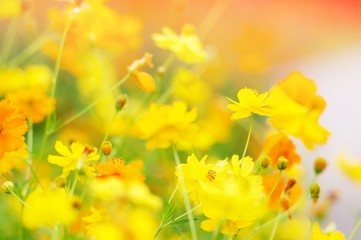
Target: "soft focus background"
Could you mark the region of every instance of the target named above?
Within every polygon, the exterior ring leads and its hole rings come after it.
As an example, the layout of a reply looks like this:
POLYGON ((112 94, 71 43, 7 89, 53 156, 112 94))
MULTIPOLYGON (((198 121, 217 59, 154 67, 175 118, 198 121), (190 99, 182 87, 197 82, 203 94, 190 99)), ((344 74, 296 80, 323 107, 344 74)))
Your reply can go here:
MULTIPOLYGON (((266 90, 274 83, 285 78, 292 70, 300 71, 309 78, 314 80, 318 86, 318 93, 327 100, 327 108, 319 121, 332 133, 328 143, 312 152, 307 151, 301 143, 297 145, 303 159, 303 164, 312 170, 313 159, 321 155, 329 161, 330 166, 320 178, 321 192, 321 202, 329 192, 337 191, 338 199, 331 209, 329 219, 325 224, 334 221, 338 229, 348 235, 361 211, 361 187, 344 176, 337 166, 337 159, 343 155, 360 163, 361 159, 360 137, 361 133, 361 82, 361 1, 355 0, 334 1, 326 0, 285 1, 281 0, 257 0, 253 1, 239 0, 220 0, 216 1, 206 0, 197 1, 177 0, 173 1, 165 0, 145 0, 129 1, 113 0, 108 3, 120 13, 138 18, 142 23, 142 39, 141 46, 136 52, 130 53, 135 56, 146 51, 162 54, 155 46, 150 37, 152 33, 159 32, 162 27, 169 26, 178 32, 184 23, 190 23, 195 26, 208 52, 215 56, 212 67, 205 69, 204 76, 222 91, 222 86, 233 84, 237 89, 245 86, 266 90)), ((36 0, 26 0, 24 6, 28 12, 27 28, 19 35, 25 37, 35 37, 48 27, 48 10, 55 7, 62 8, 66 5, 66 1, 36 0)), ((0 23, 0 36, 4 35, 9 21, 4 19, 0 23)), ((124 65, 119 64, 119 72, 127 71, 124 65)), ((14 44, 23 44, 18 37, 14 44)))

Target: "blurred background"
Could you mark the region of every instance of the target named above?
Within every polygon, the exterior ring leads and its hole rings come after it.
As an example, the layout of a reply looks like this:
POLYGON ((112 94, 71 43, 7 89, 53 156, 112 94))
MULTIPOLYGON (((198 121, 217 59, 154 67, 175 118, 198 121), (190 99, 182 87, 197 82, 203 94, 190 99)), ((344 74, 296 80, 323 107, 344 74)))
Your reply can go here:
MULTIPOLYGON (((202 0, 198 1, 176 0, 142 0, 132 1, 112 0, 107 3, 120 14, 135 17, 141 24, 141 43, 135 51, 123 53, 129 58, 129 54, 137 56, 147 51, 162 54, 155 46, 150 37, 152 33, 159 32, 163 26, 169 26, 178 32, 186 22, 194 25, 207 50, 211 55, 210 67, 204 70, 203 77, 221 90, 227 85, 237 86, 235 89, 246 86, 266 90, 276 82, 285 78, 292 70, 300 71, 307 77, 314 80, 318 86, 318 93, 326 99, 328 105, 319 122, 332 133, 328 143, 311 152, 307 150, 297 141, 303 164, 309 169, 312 169, 313 160, 321 155, 328 160, 330 166, 320 178, 321 192, 321 200, 333 191, 337 191, 337 201, 330 211, 329 221, 325 221, 325 227, 330 221, 334 221, 338 229, 348 235, 361 211, 361 185, 351 181, 343 175, 337 166, 337 160, 342 154, 356 162, 361 162, 361 149, 360 144, 361 124, 361 1, 355 0, 334 1, 324 0, 285 1, 281 0, 256 0, 252 1, 240 0, 202 0)), ((21 9, 25 12, 23 28, 13 44, 20 46, 45 31, 49 27, 48 10, 52 8, 64 8, 69 2, 58 0, 23 0, 21 9)), ((0 35, 2 40, 11 19, 5 18, 0 20, 0 35)), ((126 68, 119 59, 119 72, 125 72, 126 68)), ((166 55, 153 57, 156 59, 164 59, 166 55)), ((0 0, 1 5, 12 0, 0 0)), ((108 24, 106 21, 99 24, 108 24)))

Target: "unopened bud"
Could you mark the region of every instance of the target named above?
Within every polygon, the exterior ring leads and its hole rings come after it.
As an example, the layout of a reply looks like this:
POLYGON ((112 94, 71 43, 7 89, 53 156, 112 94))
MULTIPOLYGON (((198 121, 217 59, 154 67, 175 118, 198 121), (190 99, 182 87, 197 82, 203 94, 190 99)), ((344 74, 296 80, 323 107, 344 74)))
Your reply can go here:
POLYGON ((110 154, 112 151, 112 143, 109 141, 103 141, 101 147, 101 149, 104 155, 106 156, 110 155, 110 154))
POLYGON ((319 157, 321 158, 317 158, 315 161, 314 166, 314 170, 316 174, 320 174, 325 169, 327 165, 327 161, 323 158, 319 157))
POLYGON ((277 166, 278 164, 278 169, 281 171, 286 169, 288 165, 288 161, 284 156, 280 156, 278 159, 277 166))
POLYGON ((310 187, 310 195, 313 200, 314 204, 316 204, 319 198, 320 192, 320 186, 315 182, 313 182, 310 187))
POLYGON ((118 111, 122 110, 125 105, 127 102, 127 96, 125 95, 119 95, 119 97, 118 95, 116 99, 115 106, 116 110, 118 111))
POLYGON ((64 188, 66 184, 66 179, 62 176, 58 176, 55 180, 55 185, 59 188, 64 188))
POLYGON ((4 193, 11 194, 14 190, 14 186, 13 182, 10 181, 6 181, 2 184, 1 188, 4 193))
POLYGON ((158 76, 159 76, 163 77, 166 71, 166 68, 163 66, 161 66, 157 68, 157 72, 158 76))
POLYGON ((260 159, 260 163, 261 167, 265 169, 266 167, 267 169, 270 163, 271 159, 268 155, 264 154, 263 154, 260 159))

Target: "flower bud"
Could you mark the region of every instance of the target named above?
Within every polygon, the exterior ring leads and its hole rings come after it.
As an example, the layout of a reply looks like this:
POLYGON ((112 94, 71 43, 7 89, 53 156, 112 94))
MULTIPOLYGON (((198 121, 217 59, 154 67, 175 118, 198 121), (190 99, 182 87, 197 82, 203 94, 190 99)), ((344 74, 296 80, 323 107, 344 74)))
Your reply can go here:
POLYGON ((103 141, 101 147, 101 149, 104 155, 106 156, 110 155, 110 154, 112 150, 112 143, 109 141, 103 141))
POLYGON ((313 200, 314 204, 316 204, 319 198, 320 192, 320 186, 315 182, 313 182, 310 187, 310 195, 313 200))
POLYGON ((125 105, 127 102, 127 96, 125 95, 119 95, 119 97, 118 95, 116 99, 115 106, 116 110, 118 111, 122 110, 125 105))
POLYGON ((59 188, 64 188, 66 184, 66 179, 62 176, 58 176, 55 180, 55 185, 59 188))
POLYGON ((284 156, 280 156, 278 159, 277 166, 278 164, 278 169, 281 171, 286 169, 288 165, 288 161, 284 156))
POLYGON ((314 166, 314 170, 316 174, 320 174, 325 169, 327 165, 327 161, 323 158, 319 157, 321 158, 317 158, 315 161, 314 166))
POLYGON ((267 169, 271 161, 271 159, 268 155, 264 154, 260 157, 260 161, 259 159, 261 167, 265 169, 266 167, 267 169))
POLYGON ((13 182, 10 181, 6 181, 2 184, 1 188, 4 193, 11 194, 14 190, 14 186, 13 182))

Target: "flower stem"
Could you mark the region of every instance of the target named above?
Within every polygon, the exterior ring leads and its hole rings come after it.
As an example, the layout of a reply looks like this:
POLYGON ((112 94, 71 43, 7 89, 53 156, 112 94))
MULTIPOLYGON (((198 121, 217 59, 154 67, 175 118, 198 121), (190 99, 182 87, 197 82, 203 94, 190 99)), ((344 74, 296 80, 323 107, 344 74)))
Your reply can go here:
MULTIPOLYGON (((187 193, 182 170, 181 171, 181 167, 179 173, 179 177, 181 184, 182 188, 182 192, 185 206, 187 215, 188 217, 191 233, 192 238, 193 240, 197 240, 197 234, 193 216, 192 211, 187 193)), ((180 162, 179 156, 175 146, 173 144, 173 151, 175 162, 176 162, 176 166, 180 166, 181 163, 180 162)))
POLYGON ((241 160, 242 159, 244 158, 249 144, 250 138, 252 131, 254 123, 254 118, 252 115, 251 120, 250 126, 249 130, 246 143, 242 156, 241 160))
POLYGON ((281 214, 281 210, 279 210, 277 215, 276 220, 273 227, 269 240, 273 240, 275 236, 277 228, 278 228, 278 224, 280 220, 281 214))
POLYGON ((26 203, 19 197, 13 192, 10 192, 13 196, 25 206, 27 207, 31 207, 26 203))
POLYGON ((357 232, 359 228, 361 225, 361 216, 359 219, 352 230, 352 231, 348 239, 348 240, 352 240, 357 232))
POLYGON ((80 117, 90 110, 105 97, 111 92, 128 80, 129 76, 130 78, 130 73, 129 73, 125 76, 115 84, 106 92, 98 98, 92 103, 77 113, 72 116, 61 123, 56 128, 49 132, 48 133, 49 135, 53 133, 63 127, 80 117))
POLYGON ((266 200, 267 200, 271 197, 277 186, 279 182, 281 176, 281 172, 282 172, 280 169, 275 183, 276 184, 274 184, 272 189, 268 195, 267 194, 266 200))

